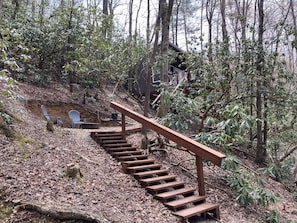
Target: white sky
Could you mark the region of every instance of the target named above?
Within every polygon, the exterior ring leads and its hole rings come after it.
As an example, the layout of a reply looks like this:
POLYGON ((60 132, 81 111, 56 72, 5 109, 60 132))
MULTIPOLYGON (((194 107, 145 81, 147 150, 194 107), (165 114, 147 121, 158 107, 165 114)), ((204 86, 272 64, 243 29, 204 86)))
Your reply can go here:
MULTIPOLYGON (((133 33, 135 32, 135 21, 137 14, 138 8, 139 10, 138 18, 137 30, 141 36, 145 37, 146 35, 147 11, 147 0, 134 0, 133 7, 133 17, 134 21, 132 25, 133 33), (141 1, 141 5, 140 10, 139 8, 140 4, 141 1)), ((129 10, 129 0, 120 0, 120 5, 116 8, 115 13, 115 21, 120 25, 118 26, 122 27, 122 31, 128 32, 129 10)), ((150 24, 152 28, 154 27, 158 10, 158 0, 150 0, 150 24)), ((178 40, 179 46, 185 50, 184 45, 185 47, 185 43, 183 34, 178 36, 178 40)))

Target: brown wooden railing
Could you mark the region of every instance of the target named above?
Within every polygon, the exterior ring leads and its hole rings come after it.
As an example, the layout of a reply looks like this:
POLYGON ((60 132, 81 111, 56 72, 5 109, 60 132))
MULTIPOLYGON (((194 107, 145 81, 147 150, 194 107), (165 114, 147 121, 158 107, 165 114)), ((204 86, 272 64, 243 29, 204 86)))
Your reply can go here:
POLYGON ((111 102, 111 107, 121 113, 122 121, 121 126, 122 124, 122 136, 125 137, 126 133, 126 129, 125 122, 126 124, 125 116, 127 116, 142 124, 143 127, 150 129, 160 134, 179 145, 185 148, 195 154, 196 158, 197 179, 198 183, 198 191, 201 196, 205 195, 204 177, 203 170, 203 160, 207 160, 212 162, 214 164, 220 166, 222 161, 225 157, 225 155, 206 146, 197 142, 192 139, 177 132, 171 129, 160 124, 155 121, 148 118, 115 102, 111 102))

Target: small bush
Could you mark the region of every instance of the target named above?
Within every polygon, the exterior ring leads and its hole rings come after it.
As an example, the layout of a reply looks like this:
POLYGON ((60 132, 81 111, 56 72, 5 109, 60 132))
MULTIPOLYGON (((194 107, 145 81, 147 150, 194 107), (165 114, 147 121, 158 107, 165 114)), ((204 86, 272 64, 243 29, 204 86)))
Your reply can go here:
POLYGON ((272 161, 274 162, 270 163, 266 168, 261 168, 264 174, 268 175, 276 180, 276 181, 281 182, 285 182, 290 181, 292 173, 291 170, 294 165, 295 161, 294 158, 290 157, 280 162, 272 161))
POLYGON ((35 85, 39 87, 48 87, 50 83, 50 78, 48 76, 37 73, 36 72, 33 76, 32 74, 31 81, 34 85, 35 85))
POLYGON ((280 216, 278 211, 274 210, 272 210, 267 216, 266 214, 265 222, 268 223, 279 223, 280 221, 280 216))
POLYGON ((257 204, 263 206, 268 206, 270 202, 275 203, 276 201, 276 196, 273 194, 264 190, 262 181, 260 177, 244 169, 239 168, 238 163, 240 161, 233 157, 227 157, 224 161, 222 167, 229 172, 225 177, 227 181, 227 185, 230 186, 236 195, 236 199, 241 205, 246 206, 253 204, 257 204))

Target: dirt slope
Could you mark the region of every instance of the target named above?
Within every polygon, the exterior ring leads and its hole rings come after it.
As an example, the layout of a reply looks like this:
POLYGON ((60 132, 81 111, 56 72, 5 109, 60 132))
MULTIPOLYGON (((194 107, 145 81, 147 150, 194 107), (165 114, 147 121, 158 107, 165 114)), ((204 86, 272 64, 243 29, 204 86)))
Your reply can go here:
MULTIPOLYGON (((41 207, 45 210, 60 211, 64 213, 71 212, 104 222, 169 223, 180 222, 171 212, 144 190, 135 179, 123 173, 120 164, 113 159, 90 138, 90 130, 69 128, 67 113, 71 107, 80 110, 83 116, 90 120, 100 122, 101 129, 114 128, 120 128, 115 121, 109 127, 97 116, 108 116, 112 111, 109 107, 110 100, 115 100, 136 111, 141 112, 138 104, 123 93, 113 94, 113 86, 106 86, 103 91, 91 92, 86 99, 86 104, 82 104, 83 96, 77 92, 71 95, 65 88, 56 86, 52 89, 43 89, 24 84, 18 83, 18 89, 15 89, 16 95, 14 102, 1 97, 7 107, 11 108, 16 116, 23 120, 23 122, 14 124, 14 129, 29 140, 25 142, 11 142, 4 135, 0 135, 0 199, 17 205, 29 203, 34 207, 41 207), (40 104, 46 104, 49 113, 60 115, 65 123, 65 127, 55 127, 55 133, 47 131, 45 119, 41 115, 40 104), (71 162, 79 166, 83 175, 82 181, 65 177, 65 169, 71 162)), ((221 216, 221 222, 227 223, 250 222, 263 222, 263 217, 268 213, 269 209, 277 209, 281 214, 283 222, 297 222, 297 204, 281 185, 267 178, 266 185, 272 192, 279 192, 282 196, 277 204, 271 206, 267 209, 256 206, 244 208, 234 201, 234 196, 221 177, 224 173, 219 167, 205 166, 205 177, 208 200, 220 204, 221 216)), ((156 159, 191 186, 197 186, 196 180, 192 176, 188 175, 178 166, 172 166, 172 163, 178 163, 181 159, 191 159, 188 154, 178 151, 170 151, 165 157, 157 153, 152 155, 156 159)), ((60 222, 57 220, 49 219, 42 215, 37 215, 36 212, 21 211, 21 206, 12 213, 0 203, 0 222, 60 222)), ((139 143, 140 135, 136 134, 128 138, 134 143, 139 143)), ((189 168, 192 168, 193 162, 188 162, 189 168)))

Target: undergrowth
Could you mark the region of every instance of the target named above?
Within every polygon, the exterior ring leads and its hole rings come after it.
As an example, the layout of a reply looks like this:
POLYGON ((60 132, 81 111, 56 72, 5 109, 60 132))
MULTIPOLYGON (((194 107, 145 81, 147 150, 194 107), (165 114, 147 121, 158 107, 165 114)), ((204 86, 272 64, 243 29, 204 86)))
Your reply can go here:
POLYGON ((260 176, 245 169, 239 167, 240 161, 234 157, 230 156, 223 161, 222 167, 229 173, 224 176, 227 182, 227 185, 230 186, 236 195, 236 199, 241 205, 246 206, 253 204, 261 205, 266 207, 271 203, 275 203, 277 200, 278 194, 276 195, 272 193, 265 190, 264 187, 264 183, 260 176))

